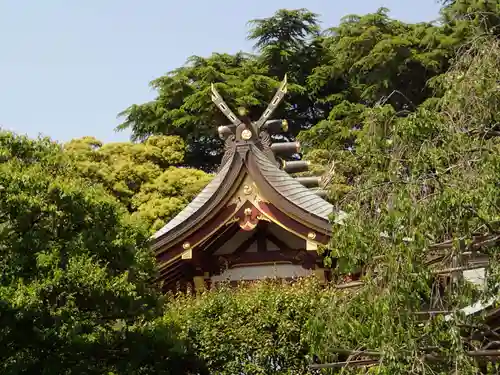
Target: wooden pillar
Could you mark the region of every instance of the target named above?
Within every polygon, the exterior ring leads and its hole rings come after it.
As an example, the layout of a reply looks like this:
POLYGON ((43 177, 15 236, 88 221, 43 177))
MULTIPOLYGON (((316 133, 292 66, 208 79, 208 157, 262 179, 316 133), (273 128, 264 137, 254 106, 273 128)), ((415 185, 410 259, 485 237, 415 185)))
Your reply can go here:
POLYGON ((317 251, 318 247, 316 243, 311 241, 306 241, 306 250, 309 251, 317 251))
POLYGON ((204 276, 195 276, 193 277, 193 281, 194 287, 196 292, 203 292, 206 288, 205 280, 204 276))
POLYGON ((268 222, 264 221, 259 221, 257 228, 257 240, 256 238, 257 246, 257 251, 260 252, 266 252, 267 250, 267 240, 268 226, 268 222))
POLYGON ((325 270, 325 269, 318 265, 316 265, 316 267, 314 270, 315 277, 317 277, 320 282, 320 284, 325 285, 327 281, 326 279, 325 270))

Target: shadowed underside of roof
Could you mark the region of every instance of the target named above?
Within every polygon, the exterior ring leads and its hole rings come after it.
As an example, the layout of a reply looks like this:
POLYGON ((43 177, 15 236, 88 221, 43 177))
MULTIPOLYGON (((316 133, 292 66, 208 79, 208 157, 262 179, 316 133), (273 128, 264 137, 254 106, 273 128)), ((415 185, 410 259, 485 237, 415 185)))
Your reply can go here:
POLYGON ((290 202, 304 210, 321 218, 327 221, 329 220, 329 215, 333 213, 334 207, 329 203, 301 184, 286 172, 276 167, 265 154, 260 151, 256 146, 252 146, 252 152, 263 176, 271 186, 290 202))

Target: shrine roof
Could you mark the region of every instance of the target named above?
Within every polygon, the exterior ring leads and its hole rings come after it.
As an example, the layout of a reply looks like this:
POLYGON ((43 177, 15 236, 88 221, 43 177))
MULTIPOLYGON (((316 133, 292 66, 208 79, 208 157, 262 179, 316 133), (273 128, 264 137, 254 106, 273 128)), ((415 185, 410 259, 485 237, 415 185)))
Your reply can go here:
POLYGON ((180 224, 190 219, 190 217, 203 207, 218 190, 221 184, 224 180, 230 168, 230 163, 225 163, 215 177, 211 181, 195 198, 192 202, 188 204, 185 208, 163 227, 153 235, 155 239, 165 234, 180 224))
POLYGON ((292 206, 298 208, 298 215, 304 214, 312 216, 325 222, 328 227, 329 215, 333 213, 334 207, 328 202, 303 185, 286 172, 278 168, 272 160, 254 144, 247 144, 248 152, 246 158, 242 158, 239 152, 231 151, 228 159, 214 178, 198 195, 192 202, 162 228, 152 236, 155 241, 168 235, 175 236, 176 228, 193 226, 197 220, 217 209, 213 202, 221 199, 231 190, 231 186, 237 181, 237 173, 230 173, 233 168, 238 168, 255 180, 258 188, 267 191, 273 190, 279 195, 279 199, 285 200, 292 206), (267 186, 259 186, 259 181, 264 181, 261 185, 267 186))
POLYGON ((260 171, 270 185, 276 190, 286 199, 293 204, 308 212, 317 216, 327 221, 329 220, 329 215, 333 213, 334 207, 328 202, 300 183, 286 172, 276 167, 266 155, 253 145, 251 148, 256 161, 259 165, 260 171))
MULTIPOLYGON (((333 206, 317 194, 289 174, 272 149, 271 135, 278 131, 277 124, 281 130, 287 131, 287 120, 269 120, 271 115, 286 93, 286 75, 279 89, 259 120, 252 123, 249 118, 241 119, 236 117, 212 85, 212 100, 233 124, 225 126, 220 126, 218 131, 225 144, 225 151, 220 169, 214 179, 200 192, 196 198, 168 223, 153 235, 153 248, 158 249, 179 239, 185 235, 203 227, 203 223, 212 217, 227 204, 242 182, 248 175, 263 197, 287 216, 303 223, 308 227, 319 231, 328 236, 331 231, 329 215, 333 213, 333 206)), ((292 142, 288 142, 288 151, 299 153, 292 142)), ((309 165, 304 161, 294 162, 303 165, 309 165)), ((316 185, 320 184, 318 178, 316 185)))

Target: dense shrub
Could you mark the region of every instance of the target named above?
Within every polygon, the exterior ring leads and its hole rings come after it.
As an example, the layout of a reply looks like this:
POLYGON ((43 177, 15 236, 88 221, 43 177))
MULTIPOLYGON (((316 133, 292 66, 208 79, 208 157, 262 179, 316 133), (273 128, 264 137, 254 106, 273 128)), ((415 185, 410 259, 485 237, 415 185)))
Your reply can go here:
POLYGON ((166 321, 175 323, 182 330, 181 337, 188 340, 213 373, 222 374, 308 374, 308 366, 313 359, 311 355, 311 339, 315 339, 310 329, 313 318, 329 307, 338 291, 331 288, 321 288, 314 278, 300 280, 292 284, 283 284, 277 281, 268 281, 244 284, 236 289, 225 286, 206 292, 201 295, 179 295, 171 297, 168 310, 165 316, 166 321))

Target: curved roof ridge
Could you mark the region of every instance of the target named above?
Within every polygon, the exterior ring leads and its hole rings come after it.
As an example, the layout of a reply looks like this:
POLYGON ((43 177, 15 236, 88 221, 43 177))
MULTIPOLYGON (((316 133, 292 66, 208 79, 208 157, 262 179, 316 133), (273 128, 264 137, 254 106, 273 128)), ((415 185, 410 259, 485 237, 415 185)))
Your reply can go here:
POLYGON ((304 186, 286 172, 280 169, 270 161, 268 157, 255 145, 251 145, 251 150, 254 155, 262 174, 271 186, 276 190, 286 199, 300 208, 329 222, 329 217, 334 211, 334 206, 304 186))
POLYGON ((200 193, 180 212, 163 227, 153 234, 152 239, 157 239, 187 220, 196 212, 209 201, 212 196, 217 192, 229 171, 233 163, 229 159, 216 175, 200 193))

